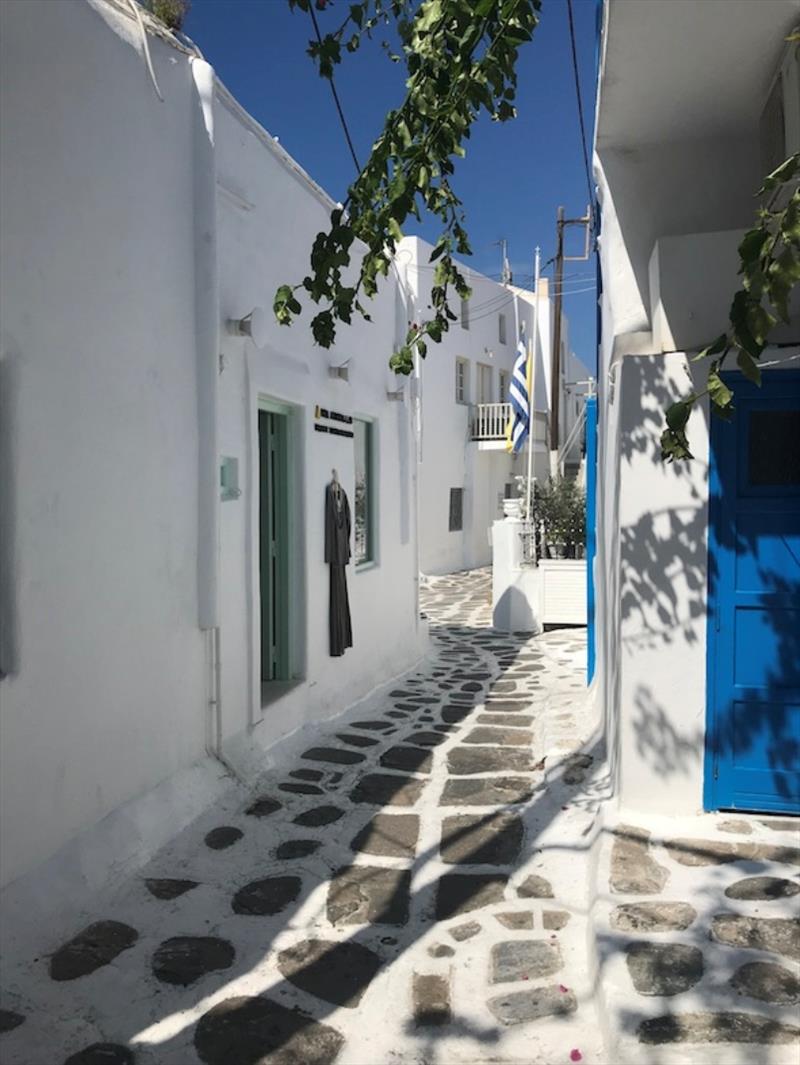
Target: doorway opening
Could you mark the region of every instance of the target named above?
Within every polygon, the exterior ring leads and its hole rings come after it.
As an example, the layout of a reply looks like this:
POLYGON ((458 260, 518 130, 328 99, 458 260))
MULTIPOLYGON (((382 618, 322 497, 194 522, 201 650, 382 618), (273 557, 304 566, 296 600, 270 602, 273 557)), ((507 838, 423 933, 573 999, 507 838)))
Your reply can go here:
POLYGON ((259 459, 259 534, 262 704, 264 700, 264 685, 291 681, 290 651, 289 582, 290 552, 289 529, 289 417, 287 412, 269 408, 258 410, 259 459))

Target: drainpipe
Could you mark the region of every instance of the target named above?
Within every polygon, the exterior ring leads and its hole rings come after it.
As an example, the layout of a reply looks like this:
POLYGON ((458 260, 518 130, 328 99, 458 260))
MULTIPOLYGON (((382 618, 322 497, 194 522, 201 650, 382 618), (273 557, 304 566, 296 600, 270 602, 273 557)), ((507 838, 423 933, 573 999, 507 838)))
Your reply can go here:
POLYGON ((211 66, 200 57, 192 57, 190 63, 197 98, 194 113, 193 152, 194 276, 194 312, 196 363, 198 431, 198 625, 206 635, 207 657, 209 673, 206 733, 206 751, 221 762, 222 724, 219 605, 219 528, 218 417, 220 308, 217 254, 216 175, 214 112, 215 75, 211 66))

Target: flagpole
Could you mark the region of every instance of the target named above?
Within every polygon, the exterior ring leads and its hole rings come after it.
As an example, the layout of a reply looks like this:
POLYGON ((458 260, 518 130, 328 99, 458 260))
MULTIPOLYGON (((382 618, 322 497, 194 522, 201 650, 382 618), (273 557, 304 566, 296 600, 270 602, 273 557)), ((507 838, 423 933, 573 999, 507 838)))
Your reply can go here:
POLYGON ((540 248, 536 246, 535 253, 534 286, 534 304, 532 337, 529 343, 528 392, 528 448, 526 500, 526 514, 528 522, 532 523, 532 475, 535 423, 535 375, 538 328, 540 261, 540 248))

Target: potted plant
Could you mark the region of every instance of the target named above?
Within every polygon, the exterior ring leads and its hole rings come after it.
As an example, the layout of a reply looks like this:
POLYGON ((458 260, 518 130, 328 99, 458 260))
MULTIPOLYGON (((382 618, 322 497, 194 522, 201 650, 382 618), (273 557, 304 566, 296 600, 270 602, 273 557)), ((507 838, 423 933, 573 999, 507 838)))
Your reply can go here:
POLYGON ((559 559, 569 557, 579 557, 578 548, 583 545, 585 538, 585 494, 574 479, 562 478, 549 478, 546 484, 541 486, 537 485, 534 507, 535 522, 543 524, 545 541, 549 557, 559 559))

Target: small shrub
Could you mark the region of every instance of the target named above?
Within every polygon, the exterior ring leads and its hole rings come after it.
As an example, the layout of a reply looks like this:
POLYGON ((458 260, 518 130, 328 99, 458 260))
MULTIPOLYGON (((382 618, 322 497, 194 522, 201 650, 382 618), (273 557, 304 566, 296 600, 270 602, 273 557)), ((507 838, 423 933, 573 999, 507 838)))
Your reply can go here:
POLYGON ((144 0, 143 6, 155 17, 171 30, 180 31, 190 7, 190 0, 144 0))
POLYGON ((546 543, 563 543, 574 549, 575 545, 585 545, 586 526, 585 521, 585 492, 573 478, 549 478, 547 482, 541 485, 536 483, 533 503, 534 519, 537 525, 543 522, 545 530, 546 543))

